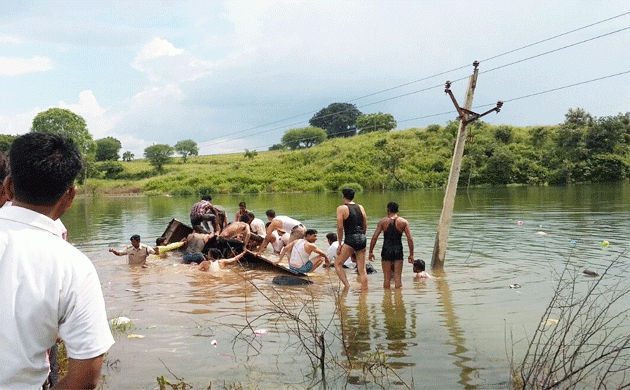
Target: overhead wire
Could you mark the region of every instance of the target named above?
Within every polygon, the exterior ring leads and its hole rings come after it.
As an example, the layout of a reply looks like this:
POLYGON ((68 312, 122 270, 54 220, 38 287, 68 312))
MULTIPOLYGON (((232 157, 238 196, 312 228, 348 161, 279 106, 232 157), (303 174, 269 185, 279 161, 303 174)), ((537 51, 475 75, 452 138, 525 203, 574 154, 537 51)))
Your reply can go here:
MULTIPOLYGON (((630 14, 630 12, 625 12, 603 20, 596 22, 529 44, 486 58, 482 62, 492 60, 500 57, 509 54, 576 32, 630 14)), ((630 29, 630 26, 593 37, 542 53, 480 72, 483 74, 510 66, 575 46, 624 31, 630 29)), ((247 129, 216 137, 200 142, 200 146, 211 146, 231 141, 221 139, 227 137, 231 137, 235 135, 244 133, 306 115, 315 113, 317 111, 310 111, 247 129), (219 140, 216 142, 210 142, 213 140, 219 140)), ((471 65, 465 65, 419 79, 385 89, 350 100, 348 102, 356 101, 410 85, 422 81, 469 67, 471 65)), ((358 108, 362 108, 416 94, 441 87, 441 84, 390 97, 359 106, 358 108)), ((305 123, 301 121, 250 134, 244 137, 248 137, 263 134, 293 126, 305 123)), ((454 83, 468 78, 468 76, 451 81, 454 83)))

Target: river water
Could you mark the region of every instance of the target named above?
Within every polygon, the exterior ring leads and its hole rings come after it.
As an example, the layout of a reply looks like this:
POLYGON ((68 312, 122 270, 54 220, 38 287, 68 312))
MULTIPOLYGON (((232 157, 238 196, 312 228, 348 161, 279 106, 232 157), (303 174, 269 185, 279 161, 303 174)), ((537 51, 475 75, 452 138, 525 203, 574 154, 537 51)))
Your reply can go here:
MULTIPOLYGON (((379 260, 373 264, 379 272, 369 276, 369 292, 361 293, 356 286, 341 294, 334 270, 317 269, 311 286, 273 288, 271 271, 246 270, 237 265, 213 275, 182 264, 176 252, 165 259, 149 258, 147 268, 129 268, 124 257, 115 257, 107 248, 124 246, 132 234, 141 234, 143 242, 152 245, 173 217, 188 223, 188 211, 197 198, 135 197, 91 197, 78 199, 62 219, 69 231, 69 240, 91 258, 100 276, 109 318, 123 316, 132 319, 133 328, 118 334, 103 369, 105 389, 155 389, 160 375, 172 383, 183 381, 197 388, 290 389, 315 388, 352 388, 484 389, 509 387, 511 359, 521 357, 553 292, 557 273, 568 260, 578 271, 586 268, 599 272, 613 259, 625 252, 630 241, 630 188, 629 184, 558 187, 533 187, 461 189, 457 198, 444 271, 425 281, 414 281, 410 264, 405 264, 402 290, 383 290, 379 260), (317 361, 311 360, 305 347, 315 351, 314 335, 323 334, 326 347, 324 381, 317 361)), ((225 206, 231 221, 240 201, 264 220, 265 209, 272 208, 280 215, 288 215, 319 231, 318 246, 326 251, 325 233, 335 231, 335 209, 341 202, 340 194, 216 195, 213 203, 225 206)), ((441 189, 409 192, 361 193, 355 199, 364 206, 368 216, 368 238, 385 212, 385 205, 392 200, 400 204, 400 215, 409 219, 418 257, 429 263, 443 196, 441 189)), ((380 253, 381 235, 375 253, 380 253)))

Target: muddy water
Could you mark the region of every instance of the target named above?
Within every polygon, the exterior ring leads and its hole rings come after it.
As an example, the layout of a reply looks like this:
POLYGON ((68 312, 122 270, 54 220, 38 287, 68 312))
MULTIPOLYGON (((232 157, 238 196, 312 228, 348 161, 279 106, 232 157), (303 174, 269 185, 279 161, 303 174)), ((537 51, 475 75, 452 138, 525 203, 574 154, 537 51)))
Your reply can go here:
MULTIPOLYGON (((532 334, 552 293, 556 270, 567 260, 578 269, 588 268, 598 271, 627 248, 629 241, 630 187, 624 185, 547 188, 469 189, 458 194, 444 272, 427 281, 414 281, 410 264, 404 267, 402 291, 383 290, 379 261, 373 263, 379 272, 370 276, 368 293, 363 294, 354 287, 341 294, 334 270, 317 270, 312 286, 274 288, 272 272, 241 269, 238 265, 215 274, 201 273, 193 267, 181 264, 176 252, 165 259, 149 258, 149 268, 128 268, 125 258, 108 253, 107 248, 123 246, 135 232, 150 245, 173 217, 186 222, 189 209, 195 198, 80 198, 62 219, 70 231, 70 240, 93 260, 101 278, 109 317, 131 317, 134 329, 118 335, 104 365, 105 389, 157 389, 156 377, 163 376, 173 383, 183 380, 197 388, 233 386, 267 389, 336 388, 401 388, 480 389, 508 387, 510 357, 523 355, 526 337, 532 334), (325 379, 306 349, 316 351, 314 335, 324 334, 326 349, 325 379), (602 248, 604 239, 611 245, 602 248)), ((411 222, 417 257, 429 262, 443 195, 442 191, 418 191, 414 192, 361 194, 356 198, 367 210, 370 237, 389 200, 400 202, 401 214, 411 222)), ((302 221, 321 233, 317 245, 326 250, 325 233, 335 229, 334 212, 341 199, 338 194, 288 194, 229 197, 219 195, 213 200, 231 212, 230 220, 242 199, 260 217, 268 207, 302 221)))

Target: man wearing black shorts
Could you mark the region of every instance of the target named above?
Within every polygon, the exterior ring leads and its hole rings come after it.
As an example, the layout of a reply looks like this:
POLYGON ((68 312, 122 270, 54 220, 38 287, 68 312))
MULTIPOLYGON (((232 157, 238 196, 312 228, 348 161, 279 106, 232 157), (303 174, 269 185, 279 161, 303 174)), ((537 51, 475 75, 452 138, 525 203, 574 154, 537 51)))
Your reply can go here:
POLYGON ((409 254, 408 261, 413 264, 414 248, 412 236, 410 232, 408 221, 398 215, 399 205, 393 201, 387 204, 387 216, 379 221, 375 232, 371 240, 369 251, 369 260, 373 262, 374 258, 373 251, 378 237, 383 231, 384 239, 381 253, 384 278, 384 282, 383 287, 389 290, 392 276, 395 282, 395 288, 398 289, 402 287, 403 250, 402 241, 402 233, 406 235, 409 248, 409 254))
POLYGON ((344 260, 355 254, 356 256, 357 268, 359 275, 359 280, 362 290, 367 290, 368 283, 365 260, 367 218, 363 206, 357 204, 353 201, 354 195, 354 190, 349 188, 345 188, 341 191, 343 195, 342 199, 344 204, 338 207, 336 212, 337 220, 337 235, 340 240, 343 236, 343 244, 338 247, 335 263, 335 271, 346 289, 350 286, 343 266, 344 260))

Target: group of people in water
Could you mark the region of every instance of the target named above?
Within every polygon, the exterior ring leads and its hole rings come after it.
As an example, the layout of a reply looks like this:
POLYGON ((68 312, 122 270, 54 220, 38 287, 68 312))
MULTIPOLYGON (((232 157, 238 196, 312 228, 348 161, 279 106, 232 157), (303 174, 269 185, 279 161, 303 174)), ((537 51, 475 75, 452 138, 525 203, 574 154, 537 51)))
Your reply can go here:
POLYGON ((430 278, 423 260, 414 260, 414 244, 408 221, 398 215, 399 205, 391 201, 387 206, 387 216, 379 221, 368 248, 366 235, 367 219, 365 209, 354 201, 354 189, 346 188, 342 190, 342 204, 336 210, 337 233, 327 233, 329 248, 327 253, 316 246, 318 231, 306 228, 300 221, 284 215, 278 215, 271 209, 266 211, 267 223, 258 218, 241 202, 232 222, 228 223, 224 208, 212 204, 210 196, 205 196, 191 207, 190 218, 193 231, 177 243, 166 243, 164 236, 157 239, 155 248, 142 244, 138 235, 131 236, 131 244, 121 251, 109 250, 118 256, 127 255, 130 263, 144 265, 149 254, 163 255, 166 251, 183 247, 182 263, 197 264, 201 271, 211 271, 240 260, 248 250, 260 255, 271 244, 272 250, 278 257, 275 263, 279 264, 286 258, 290 270, 298 274, 306 274, 320 267, 333 267, 345 289, 350 286, 345 268, 356 268, 361 289, 368 289, 367 262, 375 260, 374 249, 379 237, 383 232, 383 243, 381 253, 382 268, 384 277, 383 288, 390 288, 392 280, 396 289, 402 288, 402 273, 404 262, 402 236, 405 235, 409 252, 407 259, 412 264, 417 278, 430 278))

